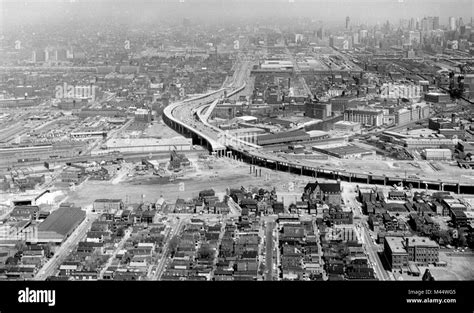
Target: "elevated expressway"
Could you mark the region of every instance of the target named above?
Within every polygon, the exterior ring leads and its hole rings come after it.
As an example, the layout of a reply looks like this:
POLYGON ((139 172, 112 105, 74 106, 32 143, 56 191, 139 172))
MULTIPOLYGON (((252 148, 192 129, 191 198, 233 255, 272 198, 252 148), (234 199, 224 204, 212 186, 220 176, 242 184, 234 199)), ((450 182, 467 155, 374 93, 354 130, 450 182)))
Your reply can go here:
POLYGON ((408 178, 387 175, 380 171, 376 173, 339 168, 335 168, 302 160, 294 160, 263 151, 258 145, 252 144, 231 136, 220 129, 208 123, 207 119, 219 100, 236 94, 245 89, 245 85, 235 88, 230 85, 212 92, 169 105, 164 111, 163 118, 166 124, 175 130, 193 139, 193 144, 204 146, 213 154, 220 156, 231 156, 248 163, 279 171, 283 171, 311 177, 346 181, 356 183, 387 186, 401 183, 405 186, 411 184, 413 188, 455 192, 461 194, 474 194, 474 184, 466 181, 462 182, 446 179, 434 179, 434 177, 408 178))

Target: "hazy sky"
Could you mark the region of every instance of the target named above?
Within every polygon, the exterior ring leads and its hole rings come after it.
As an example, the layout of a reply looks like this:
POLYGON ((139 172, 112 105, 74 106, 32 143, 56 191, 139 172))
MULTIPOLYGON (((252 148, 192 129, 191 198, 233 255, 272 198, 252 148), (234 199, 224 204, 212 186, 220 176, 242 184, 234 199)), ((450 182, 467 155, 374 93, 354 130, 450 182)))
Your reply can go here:
POLYGON ((467 24, 474 15, 474 0, 468 0, 61 0, 29 0, 25 1, 15 0, 3 0, 3 20, 11 23, 30 22, 60 19, 72 14, 105 18, 119 14, 134 21, 159 19, 165 16, 180 18, 187 17, 191 19, 219 20, 246 17, 255 19, 273 17, 296 17, 301 16, 324 21, 332 24, 337 23, 343 25, 346 16, 350 16, 351 20, 372 23, 390 21, 397 22, 401 18, 432 16, 439 16, 441 25, 447 25, 448 16, 462 17, 467 24))

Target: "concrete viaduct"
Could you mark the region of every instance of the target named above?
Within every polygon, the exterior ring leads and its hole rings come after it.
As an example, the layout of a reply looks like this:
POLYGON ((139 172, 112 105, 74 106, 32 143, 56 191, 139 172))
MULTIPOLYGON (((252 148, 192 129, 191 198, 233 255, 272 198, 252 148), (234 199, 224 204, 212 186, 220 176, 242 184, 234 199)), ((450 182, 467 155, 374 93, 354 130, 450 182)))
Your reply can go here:
MULTIPOLYGON (((215 91, 196 97, 169 105, 164 111, 163 118, 166 124, 178 132, 193 139, 193 144, 204 146, 212 153, 218 156, 226 156, 234 158, 247 163, 278 171, 282 171, 310 177, 345 181, 353 183, 369 184, 385 186, 397 185, 401 183, 405 186, 412 184, 413 188, 434 190, 439 191, 448 191, 460 194, 474 194, 474 184, 468 184, 444 180, 428 180, 376 175, 368 173, 352 171, 345 169, 341 169, 303 165, 300 161, 283 159, 276 156, 265 155, 259 151, 258 146, 247 143, 239 144, 231 144, 225 145, 220 143, 208 132, 204 133, 202 130, 187 124, 176 118, 173 114, 176 108, 183 105, 194 107, 193 112, 198 112, 198 117, 209 116, 210 112, 202 113, 205 106, 211 106, 212 103, 220 98, 224 97, 225 91, 229 88, 223 88, 215 91)), ((206 120, 200 120, 201 125, 212 131, 216 136, 221 130, 208 124, 206 120)), ((241 87, 226 95, 229 97, 241 91, 244 88, 241 87)))

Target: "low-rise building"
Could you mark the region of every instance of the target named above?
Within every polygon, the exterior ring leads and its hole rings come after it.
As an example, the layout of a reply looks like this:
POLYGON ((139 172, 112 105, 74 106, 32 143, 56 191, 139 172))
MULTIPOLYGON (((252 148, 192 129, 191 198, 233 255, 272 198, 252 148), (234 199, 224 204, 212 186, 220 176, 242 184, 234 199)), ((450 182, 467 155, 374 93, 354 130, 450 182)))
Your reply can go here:
POLYGON ((439 245, 434 241, 426 237, 411 236, 413 237, 385 237, 384 244, 384 253, 392 269, 397 268, 403 268, 408 267, 410 261, 417 265, 425 265, 436 263, 439 261, 439 245))
POLYGON ((406 248, 408 253, 408 260, 414 262, 418 265, 425 265, 435 263, 439 261, 439 245, 434 241, 426 237, 412 236, 405 239, 406 248))
POLYGON ((78 207, 60 207, 55 211, 48 216, 42 223, 38 225, 38 234, 37 238, 33 238, 33 240, 37 240, 37 242, 47 242, 60 243, 67 238, 66 237, 70 235, 79 224, 85 219, 86 213, 85 211, 78 207))
POLYGON ((101 213, 112 213, 114 214, 119 211, 123 209, 123 201, 120 199, 98 199, 94 201, 93 206, 93 211, 101 213))

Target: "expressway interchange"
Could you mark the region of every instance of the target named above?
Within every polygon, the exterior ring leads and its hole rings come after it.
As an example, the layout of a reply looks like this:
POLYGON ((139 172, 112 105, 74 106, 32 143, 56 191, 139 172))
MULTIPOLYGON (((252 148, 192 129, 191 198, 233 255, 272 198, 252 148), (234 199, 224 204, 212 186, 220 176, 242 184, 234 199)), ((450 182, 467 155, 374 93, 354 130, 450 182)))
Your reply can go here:
POLYGON ((210 106, 215 107, 215 101, 237 94, 245 89, 245 66, 240 66, 233 77, 233 82, 224 85, 221 89, 186 100, 174 103, 165 108, 163 118, 166 124, 178 132, 193 139, 193 143, 206 147, 209 151, 218 156, 231 156, 245 162, 279 171, 283 171, 301 175, 331 179, 364 184, 390 186, 401 183, 405 186, 411 184, 414 188, 421 189, 441 190, 454 192, 460 194, 474 194, 474 183, 446 178, 442 181, 431 175, 424 174, 419 178, 406 178, 380 170, 374 170, 370 172, 353 169, 337 168, 302 160, 295 160, 264 151, 259 146, 236 139, 224 141, 221 138, 228 138, 223 131, 207 123, 210 113, 209 107, 204 114, 203 110, 210 106))

